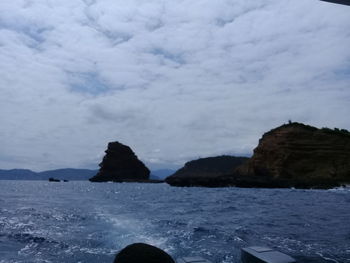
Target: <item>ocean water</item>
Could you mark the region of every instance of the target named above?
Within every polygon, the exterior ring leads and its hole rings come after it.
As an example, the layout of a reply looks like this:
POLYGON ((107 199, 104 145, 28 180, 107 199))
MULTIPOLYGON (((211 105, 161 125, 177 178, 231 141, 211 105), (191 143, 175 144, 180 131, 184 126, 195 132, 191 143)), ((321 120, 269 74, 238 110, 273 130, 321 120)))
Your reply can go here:
POLYGON ((175 258, 183 256, 201 256, 215 262, 222 263, 239 262, 241 247, 256 245, 269 246, 295 257, 301 262, 350 262, 350 190, 315 190, 223 188, 219 189, 197 188, 176 188, 163 184, 126 184, 77 182, 59 183, 20 181, 0 181, 0 263, 23 262, 113 262, 114 255, 122 248, 134 242, 145 242, 162 248, 175 258))

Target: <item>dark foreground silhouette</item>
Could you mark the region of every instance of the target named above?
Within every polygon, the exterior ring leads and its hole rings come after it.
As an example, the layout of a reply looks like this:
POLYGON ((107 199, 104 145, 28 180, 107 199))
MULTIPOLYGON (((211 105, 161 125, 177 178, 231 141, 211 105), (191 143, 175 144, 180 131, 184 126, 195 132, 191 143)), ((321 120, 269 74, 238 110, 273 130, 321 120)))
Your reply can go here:
POLYGON ((116 256, 114 263, 175 263, 171 256, 162 250, 156 247, 147 244, 141 243, 136 243, 126 247, 119 252, 116 256))

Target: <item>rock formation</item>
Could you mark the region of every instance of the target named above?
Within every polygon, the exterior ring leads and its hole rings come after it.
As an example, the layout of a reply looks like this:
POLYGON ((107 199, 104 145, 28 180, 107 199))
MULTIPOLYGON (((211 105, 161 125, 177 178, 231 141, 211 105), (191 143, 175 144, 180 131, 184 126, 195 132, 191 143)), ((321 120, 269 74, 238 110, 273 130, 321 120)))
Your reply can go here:
POLYGON ((232 173, 236 167, 240 165, 249 159, 245 157, 219 156, 215 157, 204 158, 192 161, 186 163, 185 166, 177 171, 172 175, 166 178, 167 183, 173 186, 199 186, 214 187, 225 186, 227 185, 226 178, 221 179, 223 175, 232 173))
POLYGON ((90 181, 95 182, 104 182, 108 181, 121 182, 130 182, 137 181, 135 182, 147 181, 149 178, 150 171, 137 157, 131 149, 131 148, 118 142, 111 142, 108 144, 108 148, 102 162, 99 165, 100 169, 96 176, 90 178, 90 181))
POLYGON ((231 185, 247 187, 285 187, 308 188, 328 188, 336 186, 340 184, 350 182, 350 133, 345 130, 323 128, 319 129, 314 127, 298 123, 289 123, 274 129, 264 134, 260 140, 252 158, 247 162, 236 169, 234 174, 230 177, 225 177, 231 185))
POLYGON ((60 182, 60 180, 55 178, 49 178, 49 180, 48 178, 49 182, 60 182))

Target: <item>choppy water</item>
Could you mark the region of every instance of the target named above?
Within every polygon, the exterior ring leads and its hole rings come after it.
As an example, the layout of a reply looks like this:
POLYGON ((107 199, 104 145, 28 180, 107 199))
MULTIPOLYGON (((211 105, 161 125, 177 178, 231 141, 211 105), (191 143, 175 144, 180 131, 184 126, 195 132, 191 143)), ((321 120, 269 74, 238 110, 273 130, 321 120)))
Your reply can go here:
POLYGON ((0 181, 0 263, 23 262, 112 262, 115 254, 118 250, 133 242, 144 242, 155 245, 165 250, 174 257, 198 255, 219 263, 239 262, 239 251, 241 247, 252 245, 263 245, 272 247, 296 257, 302 262, 350 262, 350 190, 288 190, 223 188, 219 189, 195 188, 173 188, 163 184, 95 184, 86 182, 53 183, 45 182, 0 181))

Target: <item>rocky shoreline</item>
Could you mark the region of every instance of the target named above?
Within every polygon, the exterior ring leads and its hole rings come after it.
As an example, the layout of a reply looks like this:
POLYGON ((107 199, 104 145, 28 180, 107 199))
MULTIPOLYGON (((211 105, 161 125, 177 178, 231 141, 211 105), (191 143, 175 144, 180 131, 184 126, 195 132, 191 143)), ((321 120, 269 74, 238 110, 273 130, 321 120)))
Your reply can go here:
POLYGON ((277 188, 328 189, 348 184, 350 181, 350 133, 345 130, 324 128, 320 129, 299 123, 289 123, 276 128, 264 134, 260 140, 251 158, 237 167, 232 166, 232 170, 229 173, 215 174, 208 175, 205 171, 205 166, 201 172, 198 168, 196 173, 189 176, 183 176, 179 171, 166 179, 167 183, 173 186, 235 187, 259 188, 277 188))

